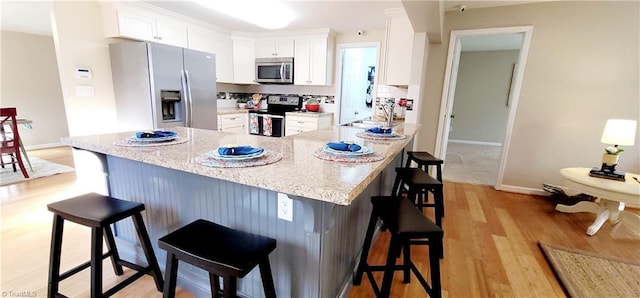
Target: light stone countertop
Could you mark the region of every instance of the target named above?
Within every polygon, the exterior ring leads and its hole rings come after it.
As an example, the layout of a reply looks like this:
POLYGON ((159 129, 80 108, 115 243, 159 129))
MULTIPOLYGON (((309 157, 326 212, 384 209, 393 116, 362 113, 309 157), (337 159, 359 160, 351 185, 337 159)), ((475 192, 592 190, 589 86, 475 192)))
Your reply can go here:
POLYGON ((326 112, 287 112, 286 115, 289 116, 294 116, 311 117, 320 118, 318 117, 329 116, 333 114, 334 113, 326 112))
POLYGON ((355 134, 363 129, 348 127, 336 126, 280 138, 241 134, 181 127, 172 128, 177 134, 190 140, 186 143, 167 146, 149 147, 125 147, 113 145, 115 141, 134 136, 132 132, 61 138, 63 143, 77 148, 191 173, 307 198, 343 205, 349 205, 401 151, 411 141, 421 126, 413 124, 401 124, 393 129, 398 133, 408 135, 405 139, 387 142, 371 141, 359 138, 355 134), (216 168, 203 166, 196 163, 196 157, 227 144, 251 145, 283 153, 283 159, 273 164, 263 166, 242 168, 216 168), (377 162, 361 163, 341 163, 318 159, 313 154, 316 149, 321 148, 329 141, 352 140, 361 145, 371 148, 376 152, 384 155, 385 159, 377 162))
POLYGON ((237 114, 243 114, 248 112, 249 110, 247 109, 233 108, 230 108, 226 109, 217 109, 217 113, 218 115, 237 114))

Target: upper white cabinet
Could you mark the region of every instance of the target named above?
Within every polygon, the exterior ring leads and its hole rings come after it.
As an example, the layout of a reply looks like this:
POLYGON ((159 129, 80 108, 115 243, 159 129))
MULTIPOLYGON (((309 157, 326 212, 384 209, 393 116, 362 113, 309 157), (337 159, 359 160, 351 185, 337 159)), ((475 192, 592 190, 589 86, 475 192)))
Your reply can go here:
POLYGON ((333 54, 335 43, 333 37, 317 37, 303 37, 295 39, 294 72, 294 85, 331 85, 333 76, 333 54))
POLYGON ((387 21, 385 49, 384 74, 382 80, 385 85, 404 86, 408 86, 410 78, 413 41, 414 33, 408 18, 403 10, 393 10, 389 9, 386 13, 390 16, 387 21))
POLYGON ((214 53, 216 58, 216 72, 217 82, 226 83, 234 83, 233 44, 230 34, 218 31, 197 25, 189 24, 188 29, 188 48, 200 51, 214 53))
POLYGON ((162 15, 154 13, 132 5, 120 3, 108 2, 103 2, 103 15, 105 23, 105 33, 107 37, 123 37, 140 40, 149 41, 182 47, 187 47, 187 24, 162 15))
POLYGON ((255 60, 256 56, 255 43, 254 39, 239 37, 233 37, 233 65, 234 83, 241 84, 257 84, 255 81, 255 60))
POLYGON ((258 58, 286 57, 294 57, 294 40, 286 38, 261 38, 256 40, 255 53, 255 57, 258 58))

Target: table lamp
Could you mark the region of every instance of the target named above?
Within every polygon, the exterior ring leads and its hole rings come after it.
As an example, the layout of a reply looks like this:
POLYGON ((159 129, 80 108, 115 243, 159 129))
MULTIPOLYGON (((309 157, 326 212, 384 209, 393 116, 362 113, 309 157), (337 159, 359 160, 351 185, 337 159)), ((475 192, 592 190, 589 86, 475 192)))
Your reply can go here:
POLYGON ((616 171, 615 168, 618 163, 620 155, 624 150, 617 147, 620 145, 627 146, 633 146, 635 141, 635 136, 637 124, 637 120, 615 119, 609 119, 606 123, 601 139, 601 143, 615 145, 612 147, 607 147, 602 157, 602 165, 600 169, 595 168, 591 170, 590 175, 618 180, 624 180, 624 173, 616 171))

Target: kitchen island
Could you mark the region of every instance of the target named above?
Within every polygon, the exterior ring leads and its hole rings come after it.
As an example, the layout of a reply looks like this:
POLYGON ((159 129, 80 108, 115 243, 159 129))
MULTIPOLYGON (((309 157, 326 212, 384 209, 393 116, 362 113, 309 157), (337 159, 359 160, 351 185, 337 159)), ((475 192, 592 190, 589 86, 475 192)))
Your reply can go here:
MULTIPOLYGON (((393 130, 408 137, 394 141, 377 141, 358 138, 355 134, 363 130, 350 127, 332 127, 281 138, 273 138, 178 127, 173 129, 187 142, 168 146, 146 147, 129 147, 117 146, 113 143, 129 137, 134 133, 122 133, 64 138, 63 142, 83 152, 90 152, 101 161, 102 171, 107 177, 109 195, 117 198, 145 203, 145 219, 161 268, 164 269, 165 252, 157 248, 158 238, 197 219, 202 218, 233 228, 271 237, 277 239, 277 248, 270 256, 277 294, 281 297, 334 297, 343 295, 350 286, 351 276, 362 247, 371 208, 369 198, 374 195, 389 194, 395 175, 393 168, 402 165, 403 150, 412 148, 413 138, 420 126, 402 123, 393 130), (197 157, 226 144, 251 145, 282 154, 282 160, 269 165, 241 168, 213 168, 197 164, 197 157), (381 161, 362 163, 342 163, 323 160, 314 156, 314 152, 330 141, 352 140, 383 156, 381 161), (284 194, 293 200, 293 220, 289 221, 277 218, 278 196, 284 194)), ((199 297, 209 296, 209 284, 206 272, 186 264, 181 264, 178 285, 199 297)), ((136 243, 136 234, 131 223, 122 220, 114 230, 122 255, 136 261, 145 259, 136 243)), ((238 282, 238 293, 252 297, 263 297, 259 272, 255 270, 238 282)))

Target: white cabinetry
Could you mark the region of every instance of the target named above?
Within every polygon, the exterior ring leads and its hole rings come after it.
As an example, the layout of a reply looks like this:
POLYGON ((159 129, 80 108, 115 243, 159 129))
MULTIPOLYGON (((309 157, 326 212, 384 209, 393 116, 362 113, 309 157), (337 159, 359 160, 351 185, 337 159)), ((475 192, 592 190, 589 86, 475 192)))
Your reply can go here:
POLYGON ((242 134, 248 134, 248 112, 241 112, 243 113, 226 114, 218 115, 218 130, 226 132, 242 134))
POLYGON ((319 115, 305 116, 288 113, 285 118, 285 136, 294 135, 300 133, 319 129, 329 127, 332 125, 333 119, 333 113, 324 113, 319 115))
POLYGON ((134 5, 108 2, 103 2, 103 15, 105 23, 105 35, 108 37, 122 37, 145 41, 149 41, 182 47, 187 47, 187 23, 175 20, 167 16, 150 12, 134 5))
POLYGON ((383 82, 385 85, 404 86, 408 86, 410 77, 413 42, 414 33, 410 23, 404 11, 386 10, 389 17, 387 21, 385 52, 384 73, 383 82))
POLYGON ((188 48, 200 51, 214 53, 216 58, 216 72, 217 82, 226 83, 233 83, 234 79, 233 68, 233 45, 232 40, 229 34, 193 24, 189 24, 187 34, 188 32, 188 48))
POLYGON ((255 79, 255 43, 253 39, 238 37, 233 37, 233 65, 234 83, 241 84, 256 84, 255 79))
POLYGON ((288 57, 294 57, 294 40, 292 39, 279 38, 275 39, 265 39, 261 38, 256 40, 255 55, 256 58, 288 57))
POLYGON ((304 37, 302 38, 296 38, 295 43, 294 68, 294 85, 331 85, 333 76, 333 51, 335 43, 333 37, 304 37))

